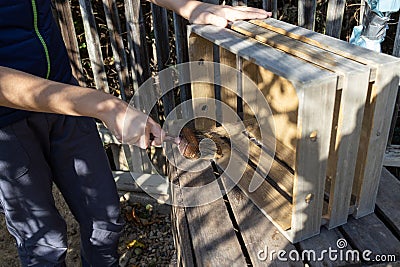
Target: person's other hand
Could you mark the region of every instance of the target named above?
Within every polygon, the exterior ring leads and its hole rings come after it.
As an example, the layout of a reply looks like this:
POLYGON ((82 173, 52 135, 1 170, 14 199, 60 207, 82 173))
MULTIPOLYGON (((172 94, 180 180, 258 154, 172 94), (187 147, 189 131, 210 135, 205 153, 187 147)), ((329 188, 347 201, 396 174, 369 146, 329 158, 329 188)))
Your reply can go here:
POLYGON ((195 24, 210 24, 222 27, 226 27, 229 21, 241 20, 248 19, 264 19, 272 16, 272 13, 261 9, 251 7, 241 6, 235 6, 235 7, 224 5, 218 5, 203 3, 194 8, 189 17, 189 22, 195 24))

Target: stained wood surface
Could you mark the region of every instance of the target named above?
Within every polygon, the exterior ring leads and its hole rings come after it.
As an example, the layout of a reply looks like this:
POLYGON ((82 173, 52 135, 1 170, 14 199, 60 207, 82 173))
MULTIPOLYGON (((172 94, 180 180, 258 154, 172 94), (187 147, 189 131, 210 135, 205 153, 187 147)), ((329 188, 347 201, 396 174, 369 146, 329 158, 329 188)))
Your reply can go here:
MULTIPOLYGON (((195 261, 197 266, 246 266, 246 261, 241 249, 239 242, 236 237, 235 232, 223 199, 219 199, 201 206, 189 207, 185 207, 185 212, 188 222, 188 226, 193 247, 195 254, 195 261)), ((193 187, 205 185, 215 180, 215 176, 213 171, 210 167, 199 173, 195 173, 181 172, 178 176, 180 187, 188 186, 193 187)), ((191 203, 190 196, 181 191, 181 195, 183 203, 191 203)), ((219 187, 217 183, 214 183, 215 186, 219 187)))
POLYGON ((386 150, 385 153, 383 162, 383 166, 392 167, 400 167, 400 146, 398 145, 389 145, 386 150))
POLYGON ((399 237, 400 235, 400 212, 399 208, 400 204, 400 181, 395 177, 385 168, 382 169, 380 184, 378 191, 377 199, 376 204, 376 208, 375 212, 384 217, 387 222, 392 228, 399 237))
MULTIPOLYGON (((351 257, 345 258, 347 257, 340 258, 338 254, 333 254, 336 258, 325 257, 321 260, 317 259, 321 257, 322 251, 331 249, 338 251, 338 240, 346 239, 338 229, 334 229, 328 230, 326 228, 322 228, 319 235, 303 241, 299 242, 298 246, 302 252, 307 251, 311 252, 311 254, 304 254, 308 255, 307 259, 311 266, 320 267, 324 267, 349 266, 353 264, 361 264, 361 260, 354 259, 351 257)), ((342 249, 341 250, 344 256, 345 255, 355 249, 349 244, 342 249)))
POLYGON ((296 247, 292 244, 282 235, 279 232, 269 220, 267 220, 257 207, 252 202, 239 188, 236 187, 227 193, 227 198, 235 218, 240 234, 243 239, 243 242, 252 264, 252 266, 304 266, 303 262, 287 261, 289 262, 279 261, 272 251, 283 250, 287 252, 296 250, 296 247), (260 253, 261 251, 265 253, 260 253))

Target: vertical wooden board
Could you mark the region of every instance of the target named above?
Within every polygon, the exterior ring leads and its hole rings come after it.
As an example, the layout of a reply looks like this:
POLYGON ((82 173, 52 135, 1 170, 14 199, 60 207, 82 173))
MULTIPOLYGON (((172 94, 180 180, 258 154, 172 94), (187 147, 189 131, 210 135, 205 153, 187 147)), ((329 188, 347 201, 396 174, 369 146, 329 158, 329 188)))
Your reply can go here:
POLYGON ((400 235, 400 209, 399 211, 400 203, 400 181, 395 177, 384 167, 382 170, 380 183, 377 196, 376 203, 376 208, 375 212, 381 215, 385 218, 387 225, 388 223, 399 237, 400 235))
POLYGON ((97 89, 108 93, 110 92, 105 71, 103 61, 103 56, 101 50, 99 37, 91 3, 89 0, 79 0, 84 29, 85 31, 85 36, 90 60, 96 86, 97 89))
POLYGON ((74 24, 70 6, 69 1, 63 0, 54 1, 55 5, 58 15, 59 24, 62 36, 70 59, 73 76, 78 80, 80 86, 86 86, 85 78, 83 73, 83 69, 77 40, 76 35, 74 24))
POLYGON ((259 67, 257 71, 258 77, 258 87, 262 92, 270 107, 273 114, 273 118, 275 126, 275 137, 282 143, 292 149, 295 149, 297 145, 297 122, 299 102, 296 91, 292 84, 287 80, 261 67, 259 67))
POLYGON ((127 29, 127 34, 128 46, 129 52, 133 78, 136 78, 137 83, 134 87, 140 85, 151 76, 150 72, 150 68, 148 51, 146 43, 146 30, 144 26, 144 20, 140 4, 140 1, 132 0, 124 0, 125 13, 127 29))
MULTIPOLYGON (((221 83, 223 84, 230 85, 227 87, 221 87, 221 101, 231 108, 230 112, 237 113, 237 96, 236 92, 238 92, 238 76, 232 76, 233 70, 225 71, 226 69, 222 67, 221 76, 221 83)), ((220 47, 220 56, 219 63, 228 66, 236 70, 236 55, 232 53, 227 50, 220 47)), ((230 121, 226 121, 232 116, 227 115, 224 108, 222 111, 222 118, 224 123, 228 122, 230 121)))
MULTIPOLYGON (((192 243, 195 255, 195 261, 197 266, 245 266, 246 262, 241 248, 234 231, 233 225, 222 197, 210 203, 199 206, 185 208, 192 243)), ((205 185, 216 180, 212 168, 208 168, 198 173, 190 172, 184 172, 179 177, 180 187, 193 187, 205 185)), ((182 197, 183 203, 191 203, 190 194, 185 194, 182 190, 182 197)), ((213 182, 213 186, 220 190, 218 183, 213 182)))
POLYGON ((336 136, 331 135, 331 140, 334 139, 335 141, 334 153, 337 154, 332 158, 328 158, 328 165, 332 159, 337 161, 334 174, 331 177, 331 187, 329 205, 329 211, 330 215, 329 228, 337 227, 339 225, 346 223, 349 209, 353 183, 355 174, 355 170, 357 155, 360 139, 362 122, 364 114, 364 107, 366 100, 368 88, 368 81, 369 71, 361 71, 361 67, 359 73, 350 73, 345 75, 343 83, 343 90, 341 94, 340 107, 339 112, 334 115, 338 117, 338 126, 336 136))
MULTIPOLYGON (((358 191, 356 194, 357 198, 356 209, 356 218, 372 213, 374 209, 384 155, 390 128, 391 119, 396 99, 399 81, 399 74, 400 72, 398 63, 389 63, 377 70, 376 83, 372 86, 371 99, 369 101, 374 109, 372 116, 368 117, 364 116, 364 121, 368 120, 372 121, 369 132, 369 139, 365 162, 360 162, 357 158, 357 164, 364 165, 363 172, 358 173, 357 182, 361 187, 357 186, 358 191)), ((361 140, 360 144, 367 144, 361 140)), ((358 155, 360 156, 360 150, 358 155)))
MULTIPOLYGON (((202 61, 209 62, 213 62, 213 44, 201 37, 193 33, 191 33, 188 38, 189 38, 189 57, 190 61, 199 61, 199 65, 202 61)), ((210 82, 208 83, 193 83, 191 89, 192 95, 192 99, 199 98, 209 98, 214 99, 215 96, 213 80, 214 82, 214 67, 209 68, 213 68, 207 71, 212 74, 207 77, 203 77, 210 82)), ((195 126, 197 130, 205 130, 209 129, 215 125, 214 121, 207 119, 200 118, 196 118, 195 122, 195 126)), ((194 101, 195 109, 202 109, 202 105, 203 101, 194 101)), ((215 107, 210 107, 208 106, 204 108, 209 108, 208 112, 215 113, 215 107)), ((205 65, 206 68, 210 65, 205 65)), ((192 73, 193 76, 196 73, 192 73)))
MULTIPOLYGON (((179 187, 175 187, 171 185, 179 185, 179 175, 182 173, 176 168, 177 164, 174 155, 171 156, 169 164, 168 174, 170 185, 170 190, 172 202, 171 215, 172 229, 174 240, 175 248, 177 252, 177 261, 178 267, 189 267, 194 266, 194 255, 189 229, 188 223, 185 212, 185 208, 183 205, 182 193, 179 187)), ((171 145, 169 144, 167 149, 172 149, 171 145)))
POLYGON ((320 230, 323 204, 326 170, 331 132, 331 125, 333 117, 334 104, 334 100, 336 89, 336 79, 332 77, 324 82, 297 89, 299 97, 298 139, 296 151, 296 169, 294 183, 292 228, 291 229, 295 242, 312 236, 318 234, 320 230))
MULTIPOLYGON (((260 67, 250 61, 246 60, 243 60, 243 64, 242 68, 243 74, 246 78, 243 78, 243 88, 247 88, 248 85, 246 83, 250 81, 254 82, 257 86, 258 84, 258 79, 259 75, 258 74, 258 68, 260 67), (249 80, 245 79, 248 78, 249 80)), ((243 120, 247 120, 255 118, 255 114, 257 113, 257 98, 256 100, 254 95, 254 98, 244 100, 248 103, 243 103, 243 120)))
POLYGON ((233 213, 245 246, 250 258, 252 266, 303 266, 303 262, 282 261, 278 260, 276 253, 277 251, 282 250, 288 253, 297 249, 291 244, 261 212, 251 201, 248 197, 241 192, 239 188, 234 187, 227 195, 233 213))
POLYGON ((331 0, 328 2, 328 6, 326 22, 326 30, 325 34, 336 38, 340 38, 340 35, 341 31, 344 12, 346 2, 343 0, 331 0))
POLYGON ((389 255, 396 255, 397 260, 400 254, 400 242, 384 224, 383 222, 379 220, 375 214, 371 214, 359 219, 350 218, 347 224, 341 226, 342 231, 346 238, 352 245, 353 243, 356 250, 363 251, 369 250, 373 253, 369 256, 373 259, 374 255, 380 255, 384 254, 389 255))
POLYGON ((314 30, 315 20, 316 4, 317 0, 298 0, 298 25, 302 27, 306 28, 310 30, 314 30))
POLYGON ((310 267, 326 267, 347 266, 361 264, 361 261, 350 256, 345 255, 352 255, 348 253, 355 249, 349 244, 345 247, 341 249, 338 248, 338 244, 344 237, 338 229, 329 230, 322 228, 319 235, 306 240, 302 241, 298 243, 302 255, 308 255, 307 261, 310 267), (332 251, 336 251, 337 253, 328 254, 329 248, 332 251), (340 255, 344 255, 341 259, 340 255), (305 253, 306 250, 310 253, 305 253))
POLYGON ((127 58, 121 34, 121 28, 117 6, 116 1, 114 0, 103 0, 103 8, 105 13, 108 30, 110 37, 110 41, 112 49, 115 66, 118 76, 119 83, 122 100, 126 100, 132 96, 132 94, 129 87, 130 85, 128 70, 128 65, 127 58))
MULTIPOLYGON (((158 70, 159 72, 166 68, 170 57, 171 52, 169 44, 168 27, 168 20, 167 13, 166 9, 151 3, 151 7, 153 18, 154 35, 155 41, 156 53, 158 70)), ((171 112, 174 107, 174 91, 169 91, 168 93, 164 94, 166 91, 174 87, 171 83, 171 79, 163 79, 160 76, 160 86, 163 93, 162 101, 163 102, 164 114, 166 116, 171 112)))

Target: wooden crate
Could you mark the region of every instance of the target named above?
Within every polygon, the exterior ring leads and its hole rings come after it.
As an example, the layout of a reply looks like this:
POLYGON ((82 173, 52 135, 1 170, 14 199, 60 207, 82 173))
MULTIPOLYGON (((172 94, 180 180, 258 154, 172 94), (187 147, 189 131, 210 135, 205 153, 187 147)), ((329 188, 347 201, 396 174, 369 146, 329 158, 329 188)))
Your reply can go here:
MULTIPOLYGON (((296 242, 318 234, 323 223, 330 228, 346 223, 349 214, 354 212, 357 217, 369 214, 375 198, 380 175, 372 176, 382 168, 377 153, 383 156, 389 126, 395 91, 397 87, 399 70, 395 63, 397 59, 388 56, 376 54, 369 51, 332 38, 322 42, 327 37, 272 19, 264 21, 236 22, 231 25, 231 30, 216 28, 212 26, 190 26, 189 31, 189 48, 191 61, 217 61, 235 68, 252 79, 256 83, 271 107, 275 123, 276 150, 274 158, 262 151, 269 148, 270 140, 263 140, 253 114, 258 112, 244 103, 242 113, 248 134, 258 141, 234 148, 223 145, 225 152, 223 157, 215 162, 224 170, 229 160, 238 166, 246 165, 246 172, 238 184, 245 193, 291 242, 296 242), (254 192, 248 188, 254 175, 264 182, 254 192), (378 145, 370 139, 375 127, 379 128, 381 139, 385 141, 378 145), (243 157, 246 147, 249 151, 249 160, 258 168, 252 168, 243 157), (382 70, 387 70, 388 77, 382 77, 382 70), (374 169, 374 173, 366 172, 366 168, 374 169), (380 122, 376 121, 375 116, 381 116, 380 122)), ((192 97, 218 98, 234 109, 238 109, 235 94, 222 87, 216 90, 212 84, 197 84, 192 85, 192 97)), ((196 119, 196 128, 217 133, 221 136, 229 135, 211 120, 196 119)), ((237 89, 245 94, 246 90, 241 77, 224 77, 224 72, 210 71, 219 75, 218 80, 230 79, 237 89)), ((230 123, 223 126, 234 132, 238 130, 240 124, 230 123)), ((248 137, 242 135, 243 143, 248 142, 248 137)), ((229 179, 223 179, 224 183, 228 183, 229 179)))

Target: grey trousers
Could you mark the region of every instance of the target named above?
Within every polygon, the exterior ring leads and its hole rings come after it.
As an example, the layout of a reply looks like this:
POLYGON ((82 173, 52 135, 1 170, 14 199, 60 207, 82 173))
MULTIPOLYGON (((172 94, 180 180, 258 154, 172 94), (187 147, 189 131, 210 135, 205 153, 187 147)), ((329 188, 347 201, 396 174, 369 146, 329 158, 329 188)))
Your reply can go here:
POLYGON ((40 113, 33 113, 30 117, 8 126, 0 129, 0 203, 5 215, 8 230, 15 237, 20 258, 23 266, 63 266, 67 248, 66 225, 55 206, 52 194, 52 188, 53 182, 58 186, 80 227, 81 241, 81 253, 84 261, 91 266, 118 266, 117 246, 119 237, 123 227, 123 222, 120 218, 119 200, 112 174, 93 119, 84 117, 77 117, 40 113))

